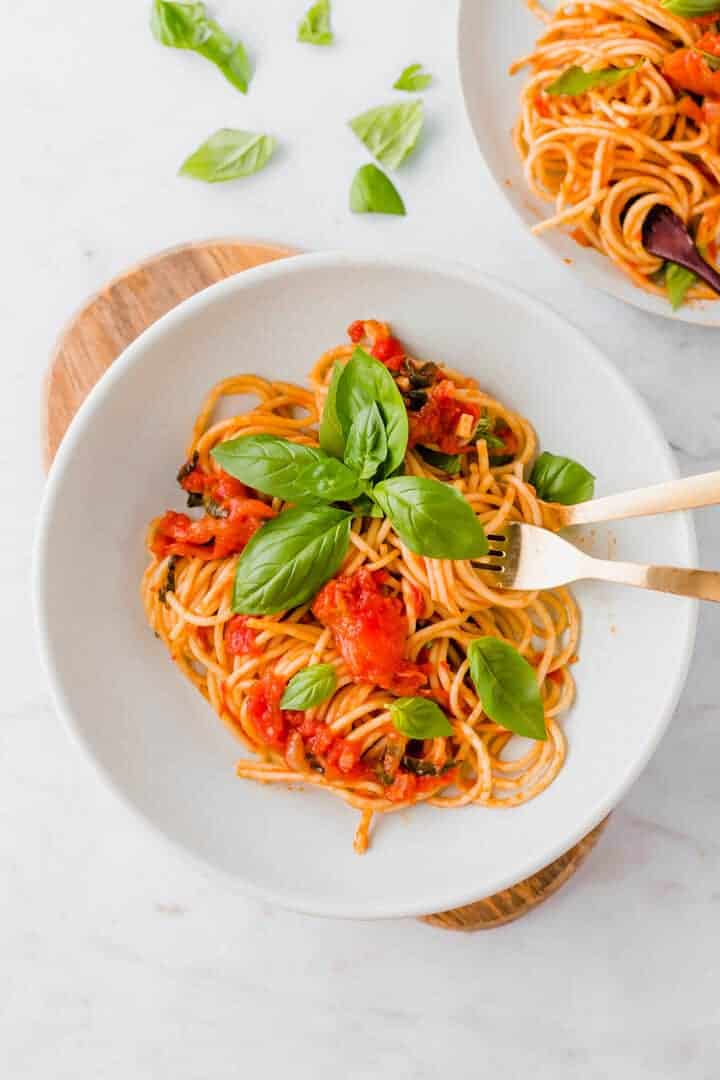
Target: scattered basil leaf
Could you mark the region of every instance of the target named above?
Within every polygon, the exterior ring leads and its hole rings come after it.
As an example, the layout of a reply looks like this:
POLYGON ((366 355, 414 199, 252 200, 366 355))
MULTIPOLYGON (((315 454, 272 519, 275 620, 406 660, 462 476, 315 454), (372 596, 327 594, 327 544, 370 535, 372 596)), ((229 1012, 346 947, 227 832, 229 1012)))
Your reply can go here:
POLYGON ((210 183, 223 182, 250 175, 259 171, 266 166, 276 149, 276 140, 271 136, 234 129, 219 129, 195 150, 183 163, 179 171, 183 175, 210 183))
POLYGON ((320 46, 326 46, 332 44, 334 40, 330 20, 330 5, 329 0, 318 0, 308 10, 298 26, 297 41, 320 46))
POLYGON ((356 348, 351 358, 345 366, 339 380, 336 393, 335 406, 344 437, 348 438, 354 420, 367 406, 376 403, 385 426, 387 445, 387 458, 382 471, 385 477, 403 463, 408 441, 408 420, 404 402, 395 382, 387 368, 361 348, 356 348))
POLYGON ((568 96, 577 96, 597 87, 607 87, 614 86, 639 69, 642 61, 628 68, 609 68, 588 72, 577 66, 573 66, 568 69, 554 82, 544 89, 547 94, 555 96, 563 95, 568 96))
POLYGON ((530 476, 530 483, 535 487, 538 497, 543 501, 559 503, 565 505, 572 505, 586 501, 593 497, 595 486, 595 477, 585 467, 571 459, 545 452, 537 460, 530 476))
POLYGON ((424 117, 422 99, 413 102, 376 107, 361 114, 350 121, 350 126, 372 155, 383 165, 392 169, 397 168, 413 150, 416 145, 422 129, 424 117))
POLYGON ((717 11, 720 16, 720 2, 717 0, 661 0, 661 6, 671 13, 687 18, 694 18, 709 14, 717 11))
POLYGON ((287 510, 265 524, 253 535, 238 559, 233 594, 233 612, 241 614, 275 614, 298 606, 313 598, 320 588, 338 571, 348 550, 351 521, 351 513, 330 507, 318 506, 287 510))
POLYGON ((355 213, 376 213, 405 216, 406 212, 403 200, 395 187, 387 176, 373 164, 368 164, 359 168, 353 179, 350 191, 350 210, 355 213))
POLYGON ((394 726, 399 732, 411 739, 425 739, 452 736, 453 729, 446 715, 434 701, 421 697, 407 697, 398 699, 392 703, 390 709, 391 719, 394 726))
POLYGON ((491 636, 472 640, 467 651, 472 679, 482 703, 483 710, 491 720, 515 734, 542 741, 547 738, 543 704, 534 669, 512 645, 491 636))
POLYGON ((151 30, 157 41, 168 47, 192 50, 214 63, 226 78, 241 92, 246 93, 252 73, 248 58, 241 42, 235 42, 215 21, 208 18, 204 3, 181 3, 170 0, 154 0, 151 15, 151 30))
POLYGON ((441 776, 454 768, 458 763, 454 760, 448 761, 440 767, 436 766, 431 762, 408 755, 402 757, 402 765, 406 771, 418 776, 441 776))
POLYGON ((337 677, 334 665, 325 663, 310 666, 300 671, 289 681, 280 703, 281 709, 296 710, 304 711, 320 704, 332 696, 337 686, 337 677))
POLYGON ((336 402, 337 387, 343 371, 343 365, 337 360, 334 365, 331 380, 325 402, 319 430, 319 439, 320 447, 326 452, 337 458, 342 459, 345 447, 345 440, 340 422, 337 415, 336 402))
POLYGON ((665 265, 664 282, 673 310, 677 310, 684 304, 688 291, 698 281, 695 273, 675 263, 668 261, 665 265))
POLYGON ((422 72, 423 65, 419 63, 415 63, 406 67, 393 85, 393 88, 409 92, 418 92, 427 88, 432 83, 432 75, 422 72))
POLYGON ((345 465, 364 480, 370 480, 383 465, 387 457, 388 445, 384 422, 377 405, 374 401, 362 409, 353 420, 348 434, 344 457, 345 465))
POLYGON ((483 415, 478 422, 472 441, 485 441, 489 449, 504 451, 505 447, 505 442, 494 434, 495 421, 485 410, 483 415))
POLYGON ((449 475, 454 476, 459 474, 461 469, 461 455, 450 455, 422 446, 417 446, 417 450, 421 457, 430 465, 445 472, 449 475))
POLYGON ((479 558, 488 552, 488 544, 484 530, 467 500, 451 485, 433 479, 405 476, 386 480, 374 487, 373 495, 405 545, 415 553, 432 558, 460 560, 479 558))
POLYGON ((240 437, 219 444, 212 449, 211 455, 226 472, 259 492, 294 503, 348 501, 358 496, 362 489, 357 473, 320 449, 294 443, 272 435, 261 434, 240 437))

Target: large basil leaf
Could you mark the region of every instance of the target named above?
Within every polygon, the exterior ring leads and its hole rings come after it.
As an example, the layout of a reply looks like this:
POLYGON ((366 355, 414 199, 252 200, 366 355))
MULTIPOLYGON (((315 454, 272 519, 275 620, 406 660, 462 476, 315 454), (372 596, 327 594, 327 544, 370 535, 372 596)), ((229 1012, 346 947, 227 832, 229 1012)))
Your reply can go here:
POLYGON ((327 453, 337 458, 342 459, 344 453, 345 443, 342 427, 338 418, 336 404, 336 397, 338 384, 343 371, 343 365, 336 361, 334 365, 331 380, 325 402, 319 430, 319 439, 320 447, 327 453))
POLYGON ((387 476, 402 464, 406 452, 408 437, 408 421, 406 408, 401 395, 388 369, 361 348, 356 348, 350 360, 345 366, 338 383, 335 402, 338 418, 346 440, 355 419, 368 405, 377 404, 385 425, 387 441, 387 457, 381 474, 387 476))
POLYGON ((408 697, 398 699, 392 703, 390 708, 391 720, 396 729, 410 739, 425 739, 452 736, 453 729, 445 714, 434 701, 421 697, 408 697))
POLYGON ((179 170, 180 174, 210 183, 223 182, 250 175, 259 171, 268 163, 276 148, 276 140, 271 136, 234 129, 218 129, 184 161, 179 170))
POLYGON ((339 569, 347 552, 352 516, 349 512, 323 506, 287 510, 268 522, 252 537, 238 560, 233 595, 233 612, 241 614, 275 614, 299 606, 312 598, 317 592, 339 569))
POLYGON ((298 25, 297 41, 320 46, 326 46, 332 44, 333 40, 330 18, 330 0, 318 0, 309 9, 298 25))
POLYGON ((641 62, 627 68, 618 68, 612 67, 600 70, 585 72, 580 66, 573 66, 568 69, 554 82, 544 89, 546 93, 553 96, 577 96, 597 87, 609 87, 617 84, 639 69, 641 62))
POLYGON ((156 40, 165 46, 195 51, 216 65, 225 77, 241 92, 246 93, 251 76, 251 67, 242 42, 235 42, 215 21, 208 18, 203 3, 182 3, 171 0, 154 0, 151 16, 151 29, 156 40))
POLYGON ((349 430, 344 457, 347 466, 365 480, 372 478, 386 461, 388 446, 384 423, 376 402, 371 402, 355 418, 349 430))
POLYGON ((384 481, 373 488, 373 496, 406 546, 415 553, 432 558, 461 560, 479 558, 488 552, 488 544, 484 530, 468 502, 461 493, 448 484, 428 478, 398 476, 384 481))
POLYGON ((423 126, 424 117, 422 100, 418 99, 408 103, 396 104, 373 108, 351 120, 350 127, 371 153, 381 164, 391 169, 397 168, 415 147, 423 126))
POLYGON ((515 648, 506 642, 493 637, 484 637, 472 640, 467 652, 470 665, 470 672, 486 715, 496 723, 516 734, 542 741, 547 738, 543 705, 534 669, 518 652, 515 648))
POLYGON ((571 459, 545 452, 537 460, 530 476, 530 483, 535 487, 538 497, 543 501, 559 503, 565 505, 571 505, 586 501, 593 497, 595 485, 595 477, 585 467, 571 459))
POLYGON ((398 191, 388 177, 375 164, 369 163, 359 168, 353 179, 350 192, 350 208, 353 213, 377 213, 404 216, 406 212, 404 203, 398 191))
POLYGON ((212 456, 224 470, 250 487, 271 496, 295 503, 349 501, 358 496, 363 490, 358 475, 341 462, 317 448, 293 443, 273 435, 262 434, 239 437, 219 444, 211 451, 212 456))
POLYGON ((306 710, 320 704, 333 695, 337 685, 337 676, 335 668, 332 664, 318 664, 306 668, 297 673, 288 683, 280 703, 281 709, 296 710, 306 710))

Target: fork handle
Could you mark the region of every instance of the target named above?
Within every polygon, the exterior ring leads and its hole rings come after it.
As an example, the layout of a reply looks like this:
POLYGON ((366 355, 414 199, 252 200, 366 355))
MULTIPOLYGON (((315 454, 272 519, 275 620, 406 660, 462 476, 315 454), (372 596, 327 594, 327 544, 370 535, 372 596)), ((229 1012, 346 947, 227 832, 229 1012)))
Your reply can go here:
POLYGON ((694 509, 706 506, 720 504, 720 471, 713 472, 601 498, 569 507, 562 516, 564 525, 584 524, 659 514, 673 511, 694 509))
POLYGON ((711 601, 720 602, 720 572, 707 571, 659 566, 647 566, 638 564, 592 559, 591 576, 596 579, 628 585, 650 590, 711 601))

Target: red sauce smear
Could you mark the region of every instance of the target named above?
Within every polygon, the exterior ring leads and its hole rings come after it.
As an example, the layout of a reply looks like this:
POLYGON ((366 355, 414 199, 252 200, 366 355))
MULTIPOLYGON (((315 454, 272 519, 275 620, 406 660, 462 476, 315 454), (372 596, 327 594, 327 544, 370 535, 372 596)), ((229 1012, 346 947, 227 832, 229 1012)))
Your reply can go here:
POLYGON ((457 429, 460 419, 465 413, 473 417, 472 431, 473 435, 481 411, 475 406, 456 397, 454 384, 448 380, 442 380, 429 389, 427 402, 416 412, 409 414, 409 448, 417 445, 437 447, 441 452, 452 455, 467 450, 470 437, 457 436, 457 429))

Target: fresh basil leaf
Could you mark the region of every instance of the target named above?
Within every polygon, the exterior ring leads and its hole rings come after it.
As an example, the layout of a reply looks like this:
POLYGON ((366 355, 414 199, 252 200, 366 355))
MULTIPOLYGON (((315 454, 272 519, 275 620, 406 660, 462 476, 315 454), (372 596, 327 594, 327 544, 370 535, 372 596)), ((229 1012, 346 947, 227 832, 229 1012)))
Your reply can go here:
POLYGON ((450 455, 422 446, 417 446, 418 453, 430 465, 445 472, 449 475, 454 476, 459 474, 461 469, 461 455, 450 455))
POLYGON ((337 458, 342 459, 345 447, 345 440, 340 422, 337 415, 336 398, 338 384, 343 371, 343 365, 337 360, 334 365, 331 380, 325 402, 319 430, 319 439, 320 447, 326 452, 337 458))
POLYGON ((432 75, 422 72, 423 65, 419 63, 415 63, 406 67, 393 85, 393 88, 409 92, 418 92, 427 88, 432 83, 432 75))
POLYGON ((411 739, 425 739, 452 736, 453 729, 445 714, 436 703, 429 699, 421 697, 408 697, 398 699, 392 703, 390 709, 391 719, 394 726, 399 732, 411 739))
POLYGON ((577 66, 573 66, 568 69, 554 82, 544 89, 547 94, 555 96, 563 95, 568 96, 577 96, 597 87, 607 87, 614 86, 639 69, 642 61, 628 68, 609 68, 588 72, 577 66))
POLYGON ((321 46, 326 46, 332 44, 334 40, 330 20, 330 5, 329 0, 318 0, 306 13, 298 26, 297 40, 301 42, 321 46))
POLYGON ((358 496, 363 491, 358 475, 337 459, 316 448, 291 442, 273 435, 261 434, 240 437, 218 444, 210 453, 224 470, 250 487, 271 496, 295 503, 348 501, 358 496))
POLYGON ((351 358, 345 366, 338 383, 335 402, 338 418, 346 440, 355 419, 366 407, 376 403, 385 426, 387 442, 387 457, 382 472, 386 476, 403 463, 407 445, 409 431, 407 413, 402 397, 391 374, 385 366, 360 348, 356 348, 351 358))
POLYGON ((368 164, 358 169, 353 179, 350 192, 350 210, 355 213, 377 213, 404 216, 406 212, 402 198, 395 187, 387 176, 373 164, 368 164))
POLYGON ((543 501, 559 503, 565 505, 572 505, 586 501, 593 497, 595 486, 595 477, 585 467, 571 459, 545 452, 537 460, 530 476, 530 483, 535 487, 538 497, 543 501))
POLYGON ((472 640, 467 651, 472 679, 482 703, 483 710, 491 720, 515 734, 542 741, 547 739, 543 704, 534 669, 512 645, 493 637, 484 637, 472 640))
POLYGON ((673 310, 678 310, 684 303, 688 292, 698 279, 695 273, 673 262, 665 262, 664 282, 673 310))
POLYGON ((422 129, 424 118, 422 101, 418 99, 410 103, 396 104, 373 108, 351 120, 350 127, 380 164, 392 169, 397 168, 413 150, 416 145, 422 129))
POLYGON ((259 171, 266 166, 276 149, 276 140, 271 136, 227 128, 218 130, 196 149, 183 163, 179 171, 183 175, 210 183, 223 182, 250 175, 259 171))
POLYGON ((238 560, 233 593, 232 611, 241 614, 275 614, 298 606, 309 600, 339 569, 347 553, 352 515, 348 512, 325 506, 287 510, 265 524, 251 538, 238 560))
POLYGON ((488 544, 484 530, 467 500, 451 485, 428 478, 405 476, 386 480, 374 487, 373 495, 405 545, 414 553, 432 558, 460 560, 479 558, 488 552, 488 544))
POLYGON ((281 709, 296 710, 306 710, 318 705, 331 697, 337 686, 337 677, 334 665, 325 663, 314 665, 306 668, 297 673, 288 683, 280 703, 281 709))
POLYGON ((252 73, 248 58, 241 42, 235 42, 215 21, 208 18, 204 3, 181 3, 170 0, 154 0, 151 16, 151 29, 157 41, 169 47, 192 50, 214 63, 226 78, 241 92, 246 93, 252 73))
POLYGON ((362 409, 353 420, 348 435, 344 458, 345 464, 362 479, 368 480, 374 476, 386 461, 388 445, 384 422, 376 403, 373 401, 362 409))
POLYGON ((686 18, 695 18, 716 12, 720 15, 720 3, 716 0, 661 0, 662 7, 673 14, 686 18))

